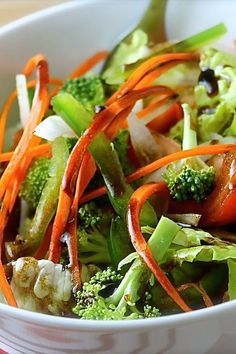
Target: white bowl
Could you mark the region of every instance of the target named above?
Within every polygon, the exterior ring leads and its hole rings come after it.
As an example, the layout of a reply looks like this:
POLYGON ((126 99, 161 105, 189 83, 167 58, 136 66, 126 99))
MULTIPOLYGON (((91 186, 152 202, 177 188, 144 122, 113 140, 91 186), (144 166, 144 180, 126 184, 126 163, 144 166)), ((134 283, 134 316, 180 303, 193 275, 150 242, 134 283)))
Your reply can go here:
MULTIPOLYGON (((96 353, 112 353, 116 354, 137 353, 153 354, 162 353, 170 354, 235 353, 236 343, 236 301, 190 313, 145 320, 123 321, 84 321, 76 319, 61 318, 49 316, 12 308, 6 305, 0 304, 0 347, 11 353, 42 353, 46 354, 73 353, 91 354, 96 353)), ((111 48, 120 36, 132 27, 141 16, 148 2, 147 0, 81 0, 68 3, 40 12, 17 21, 0 29, 0 101, 4 100, 14 85, 14 77, 22 68, 29 57, 38 52, 42 52, 48 57, 52 74, 63 77, 89 55, 101 49, 111 48)), ((232 41, 236 31, 235 23, 236 1, 228 0, 190 0, 169 0, 167 12, 167 31, 169 38, 180 39, 222 21, 227 24, 230 32, 223 40, 224 45, 232 47, 232 41)))

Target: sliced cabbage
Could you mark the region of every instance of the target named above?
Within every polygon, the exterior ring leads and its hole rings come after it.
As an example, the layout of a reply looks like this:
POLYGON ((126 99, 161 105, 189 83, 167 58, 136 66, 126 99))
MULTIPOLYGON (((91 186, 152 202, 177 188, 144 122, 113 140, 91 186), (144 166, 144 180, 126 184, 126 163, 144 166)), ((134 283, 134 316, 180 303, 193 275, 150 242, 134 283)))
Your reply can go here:
POLYGON ((62 265, 54 263, 48 260, 37 260, 31 257, 23 257, 25 258, 20 258, 13 262, 13 275, 11 281, 11 287, 19 307, 27 310, 46 313, 50 313, 56 315, 60 315, 69 311, 72 291, 72 285, 71 274, 69 270, 63 270, 62 265))
POLYGON ((19 107, 20 119, 23 129, 26 125, 29 117, 30 111, 30 104, 28 94, 27 83, 26 76, 21 74, 17 75, 16 76, 16 86, 18 102, 19 107))
POLYGON ((201 111, 200 115, 198 117, 198 136, 202 142, 212 139, 212 134, 217 133, 225 135, 235 135, 236 131, 235 127, 236 101, 236 57, 228 53, 221 52, 211 48, 208 48, 201 54, 200 67, 203 72, 210 69, 214 72, 214 76, 217 81, 217 91, 210 96, 206 86, 200 82, 195 88, 195 100, 197 109, 201 111))
POLYGON ((49 141, 52 141, 59 137, 65 137, 72 138, 77 137, 73 130, 69 127, 61 117, 56 115, 52 115, 47 118, 40 123, 36 128, 34 134, 37 136, 49 141))

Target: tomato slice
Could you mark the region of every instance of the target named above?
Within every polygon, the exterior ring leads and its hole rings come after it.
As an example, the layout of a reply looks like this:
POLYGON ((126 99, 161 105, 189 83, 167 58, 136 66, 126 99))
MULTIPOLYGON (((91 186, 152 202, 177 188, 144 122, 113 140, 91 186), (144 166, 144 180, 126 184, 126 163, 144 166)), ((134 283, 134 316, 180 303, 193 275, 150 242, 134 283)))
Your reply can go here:
POLYGON ((207 198, 203 203, 203 212, 202 217, 200 223, 201 226, 220 226, 236 222, 236 186, 234 183, 234 177, 236 170, 236 151, 230 151, 225 157, 222 164, 219 175, 216 182, 216 185, 213 191, 207 198))

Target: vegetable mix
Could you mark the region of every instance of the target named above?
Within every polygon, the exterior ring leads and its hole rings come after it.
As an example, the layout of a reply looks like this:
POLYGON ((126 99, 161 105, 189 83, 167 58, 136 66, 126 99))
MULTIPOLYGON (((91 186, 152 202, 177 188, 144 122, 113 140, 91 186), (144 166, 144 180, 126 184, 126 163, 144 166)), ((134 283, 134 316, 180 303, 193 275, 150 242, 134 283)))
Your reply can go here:
POLYGON ((65 81, 50 76, 47 59, 42 53, 31 58, 16 79, 16 89, 5 102, 0 119, 0 157, 1 167, 0 190, 1 209, 0 214, 0 242, 1 246, 0 277, 1 302, 31 311, 90 320, 115 320, 152 318, 212 306, 236 298, 236 211, 234 207, 236 200, 236 60, 233 54, 214 49, 214 41, 227 32, 225 26, 221 24, 177 43, 164 43, 154 46, 142 29, 135 30, 127 42, 119 45, 113 55, 107 60, 109 53, 105 51, 97 52, 72 72, 65 81), (7 119, 15 99, 18 99, 19 117, 14 138, 9 144, 7 119), (99 73, 95 67, 101 61, 107 62, 99 73), (35 72, 36 80, 28 79, 35 72))

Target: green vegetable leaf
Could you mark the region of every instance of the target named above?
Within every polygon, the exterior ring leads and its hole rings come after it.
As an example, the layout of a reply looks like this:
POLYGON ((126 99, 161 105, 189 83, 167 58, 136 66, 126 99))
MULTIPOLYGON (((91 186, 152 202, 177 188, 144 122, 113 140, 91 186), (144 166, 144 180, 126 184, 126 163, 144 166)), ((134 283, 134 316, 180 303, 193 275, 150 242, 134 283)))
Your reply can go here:
POLYGON ((189 262, 201 261, 200 262, 226 261, 229 259, 236 259, 236 246, 234 245, 224 245, 226 246, 220 245, 222 246, 216 245, 203 245, 205 246, 200 246, 188 248, 181 249, 176 251, 173 257, 176 262, 182 264, 184 261, 189 262))
POLYGON ((103 78, 107 84, 112 85, 120 84, 124 82, 126 78, 125 73, 125 66, 135 63, 139 60, 147 56, 150 51, 147 46, 148 42, 148 37, 146 33, 139 29, 137 29, 132 35, 131 44, 121 43, 114 56, 111 64, 107 70, 103 73, 103 78))
POLYGON ((226 243, 218 238, 213 236, 209 233, 205 231, 201 230, 197 230, 189 228, 182 228, 177 234, 174 240, 173 239, 173 243, 181 246, 186 247, 200 246, 202 241, 206 242, 209 244, 222 245, 226 245, 226 243))

